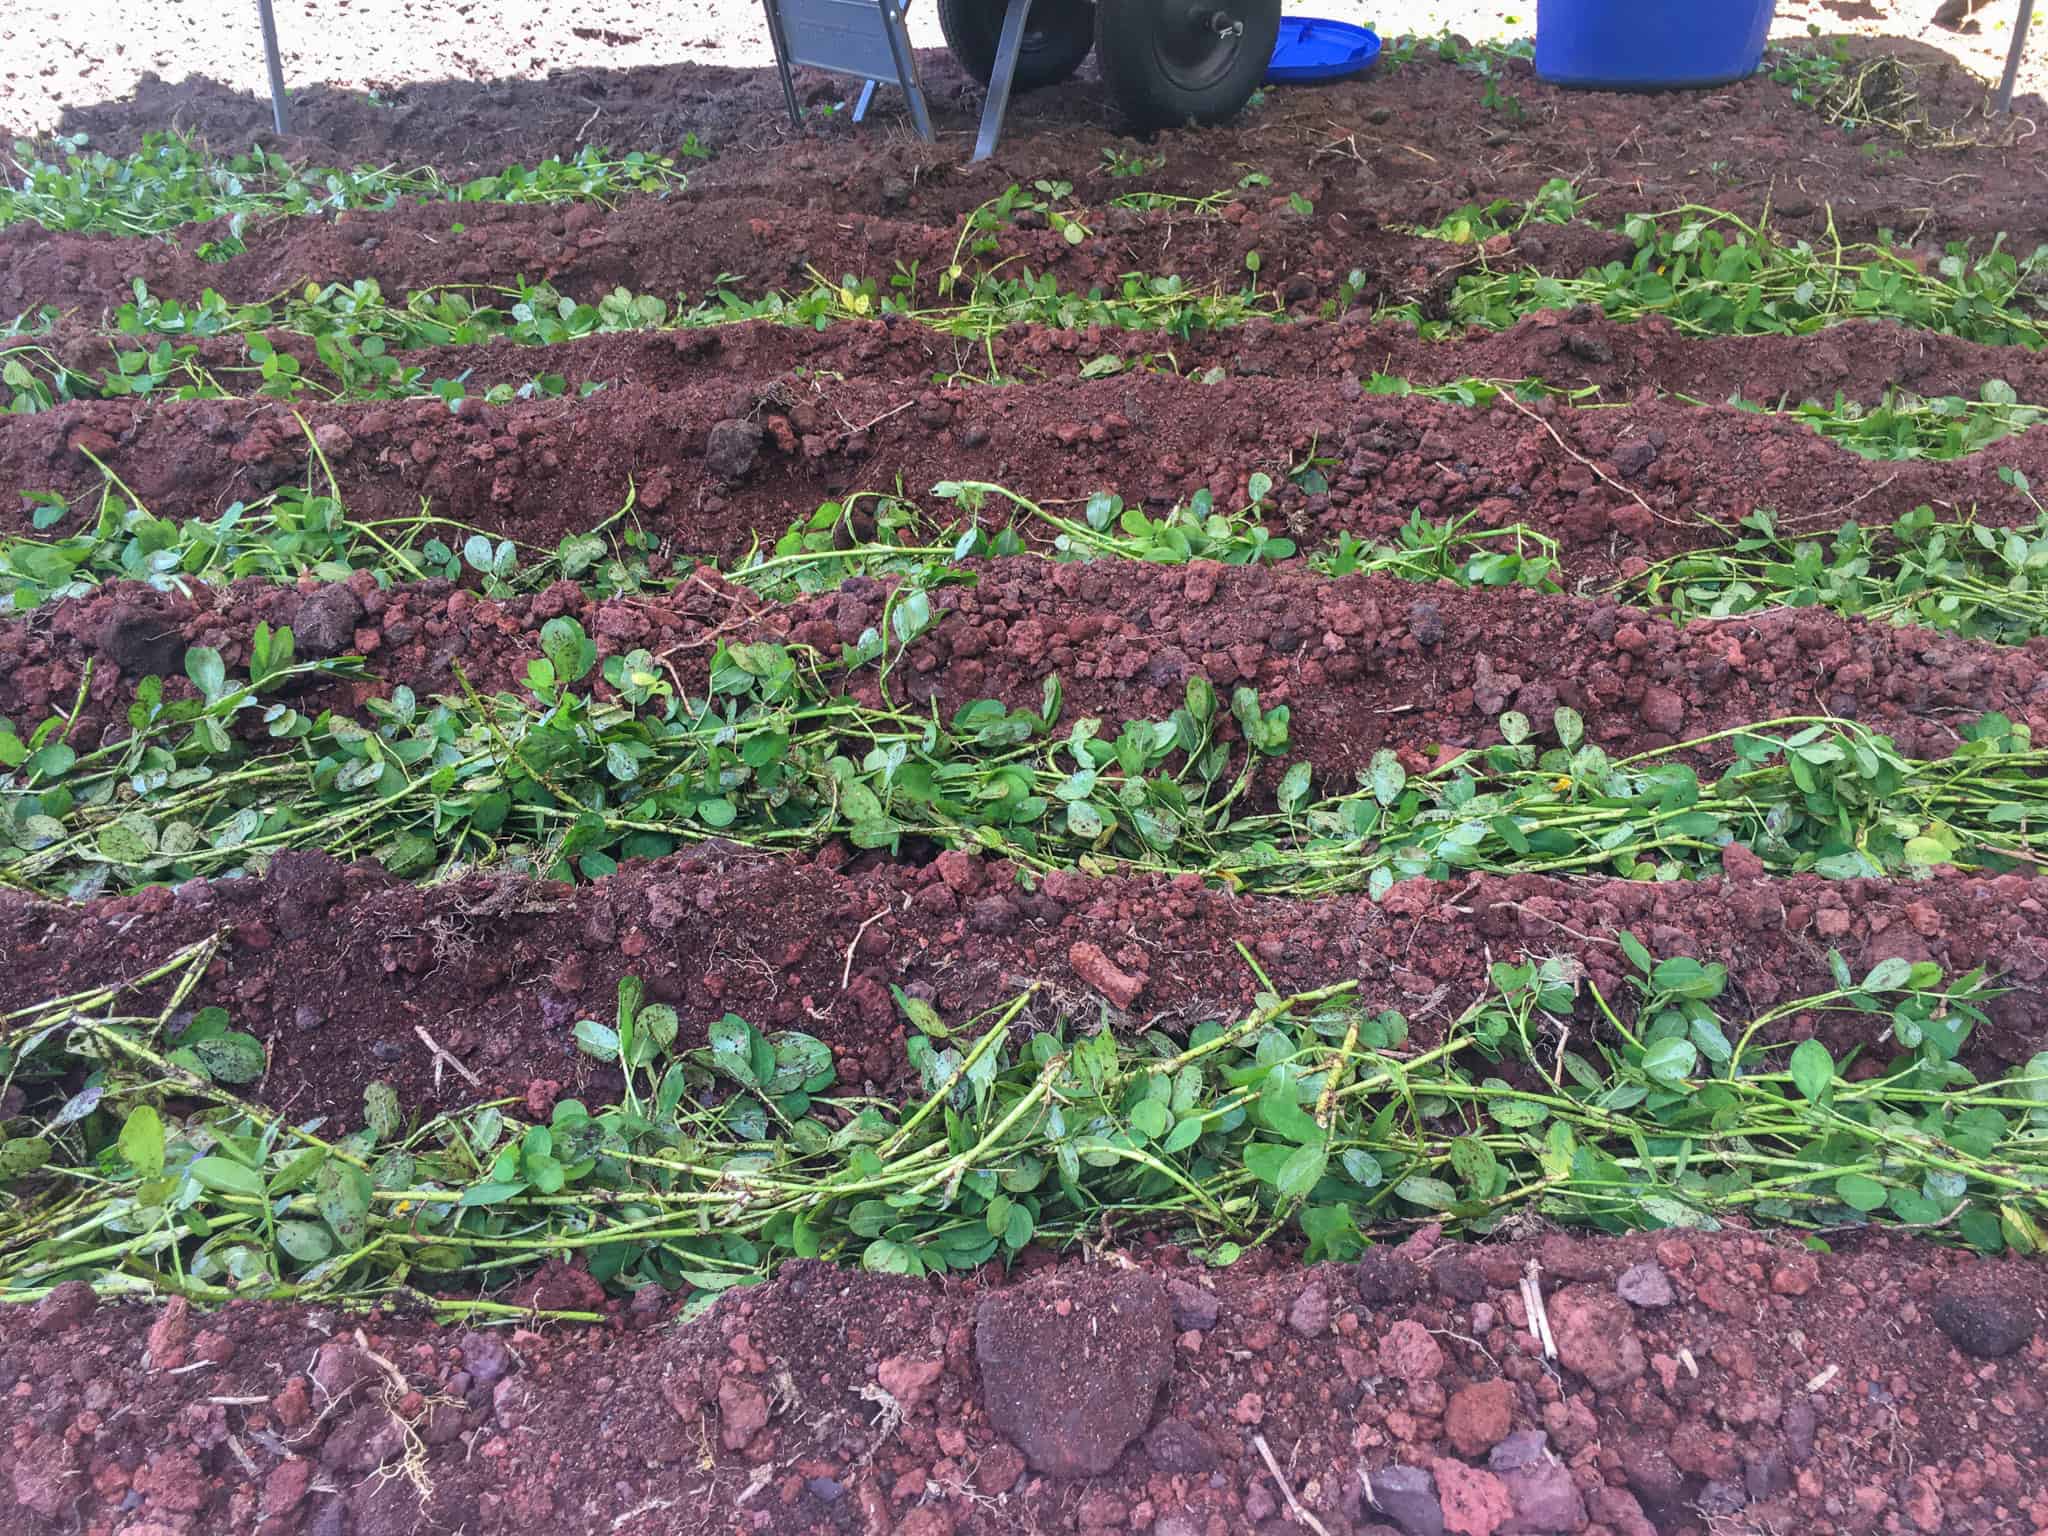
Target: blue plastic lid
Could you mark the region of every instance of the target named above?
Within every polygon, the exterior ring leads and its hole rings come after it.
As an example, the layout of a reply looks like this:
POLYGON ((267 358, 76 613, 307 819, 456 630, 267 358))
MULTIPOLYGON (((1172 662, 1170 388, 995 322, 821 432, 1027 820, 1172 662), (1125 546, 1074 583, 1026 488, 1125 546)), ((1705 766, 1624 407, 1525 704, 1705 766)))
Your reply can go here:
POLYGON ((1284 17, 1281 22, 1273 57, 1265 77, 1268 82, 1297 82, 1333 80, 1362 72, 1374 62, 1381 49, 1381 40, 1372 30, 1347 22, 1307 17, 1284 17))

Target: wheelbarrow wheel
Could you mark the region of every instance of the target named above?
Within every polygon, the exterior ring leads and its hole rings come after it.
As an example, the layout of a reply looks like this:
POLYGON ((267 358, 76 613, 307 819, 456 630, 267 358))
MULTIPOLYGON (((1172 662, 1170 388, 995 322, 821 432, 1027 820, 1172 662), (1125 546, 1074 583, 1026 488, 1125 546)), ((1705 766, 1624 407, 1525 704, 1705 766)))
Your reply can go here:
MULTIPOLYGON (((1025 91, 1060 83, 1073 75, 1096 43, 1093 0, 1034 0, 1021 46, 1012 89, 1025 91)), ((984 86, 991 81, 1005 9, 1004 0, 938 0, 938 16, 948 49, 963 69, 984 86)))
POLYGON ((1263 79, 1273 56, 1281 14, 1281 0, 1096 0, 1096 58, 1112 97, 1133 126, 1141 130, 1226 120, 1241 110, 1263 79))

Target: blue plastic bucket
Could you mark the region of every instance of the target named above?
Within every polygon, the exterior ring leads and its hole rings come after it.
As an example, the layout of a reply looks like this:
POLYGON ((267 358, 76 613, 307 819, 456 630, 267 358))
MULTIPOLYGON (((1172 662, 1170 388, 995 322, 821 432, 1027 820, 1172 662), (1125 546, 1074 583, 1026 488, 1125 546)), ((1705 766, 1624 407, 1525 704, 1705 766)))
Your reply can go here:
POLYGON ((1550 83, 1579 88, 1630 91, 1710 87, 1746 78, 1758 68, 1773 17, 1776 0, 1539 0, 1534 62, 1537 75, 1550 83))

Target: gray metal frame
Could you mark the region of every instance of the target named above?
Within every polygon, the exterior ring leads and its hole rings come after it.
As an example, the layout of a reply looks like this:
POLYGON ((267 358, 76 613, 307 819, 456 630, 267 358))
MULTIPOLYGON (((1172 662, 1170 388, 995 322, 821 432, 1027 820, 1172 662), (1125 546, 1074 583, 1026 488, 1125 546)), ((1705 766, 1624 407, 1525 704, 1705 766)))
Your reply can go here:
POLYGON ((855 113, 863 116, 875 82, 894 82, 904 91, 914 129, 927 142, 934 138, 904 20, 903 6, 908 0, 762 0, 786 103, 793 126, 801 127, 801 111, 796 98, 791 71, 797 64, 860 78, 868 82, 855 113))
POLYGON ((259 20, 272 100, 274 125, 277 133, 283 135, 290 133, 290 117, 272 0, 258 0, 259 20))

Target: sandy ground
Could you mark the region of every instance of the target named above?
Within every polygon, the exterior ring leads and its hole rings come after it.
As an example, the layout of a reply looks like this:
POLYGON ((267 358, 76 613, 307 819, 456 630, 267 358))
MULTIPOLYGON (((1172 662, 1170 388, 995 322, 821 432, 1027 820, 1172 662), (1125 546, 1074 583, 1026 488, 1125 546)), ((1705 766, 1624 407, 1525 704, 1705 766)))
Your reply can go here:
MULTIPOLYGON (((560 67, 623 68, 673 62, 759 65, 772 58, 758 0, 496 0, 446 4, 428 0, 276 0, 288 81, 360 89, 430 79, 539 75, 560 67)), ((247 91, 267 91, 254 0, 227 8, 205 0, 0 0, 0 124, 14 131, 44 131, 57 124, 62 107, 122 98, 146 71, 174 80, 201 73, 247 91)), ((2018 0, 1990 0, 1970 35, 1959 36, 1931 25, 1935 0, 1780 0, 1776 34, 1803 37, 1809 28, 1912 37, 1944 48, 1981 75, 1994 76, 2002 64, 2018 0)), ((1535 0, 1503 4, 1488 0, 1320 0, 1296 5, 1288 10, 1371 23, 1386 35, 1451 28, 1470 37, 1524 36, 1534 30, 1535 0)), ((912 0, 913 35, 918 46, 942 46, 933 0, 912 0)), ((2047 43, 2032 40, 2022 89, 2048 85, 2047 43)))

